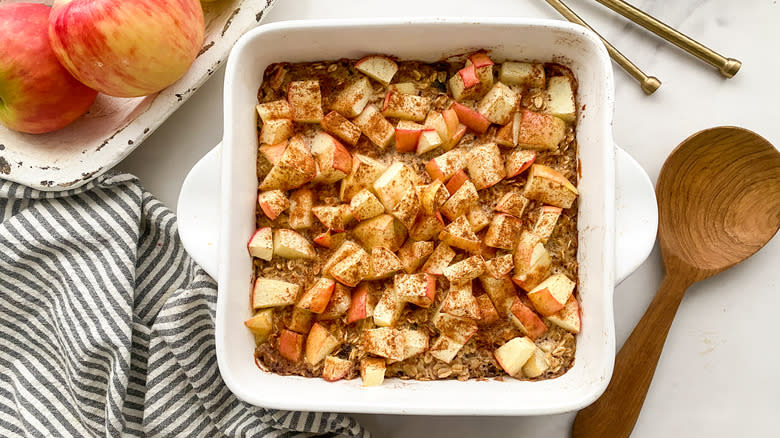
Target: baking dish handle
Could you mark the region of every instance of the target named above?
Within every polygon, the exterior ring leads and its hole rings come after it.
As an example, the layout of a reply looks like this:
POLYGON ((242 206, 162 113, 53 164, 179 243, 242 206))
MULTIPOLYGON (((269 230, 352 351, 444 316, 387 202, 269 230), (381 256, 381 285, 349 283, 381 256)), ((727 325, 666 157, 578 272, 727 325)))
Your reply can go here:
POLYGON ((199 160, 186 176, 179 195, 177 207, 178 225, 179 236, 186 251, 212 278, 216 279, 218 270, 218 245, 220 214, 220 188, 221 142, 199 160))
MULTIPOLYGON (((655 240, 657 227, 657 204, 652 183, 643 168, 623 149, 616 147, 616 246, 615 281, 617 285, 634 271, 647 257, 652 249, 655 240)), ((218 264, 218 244, 220 197, 220 161, 221 143, 209 152, 194 166, 185 179, 180 193, 177 207, 179 234, 185 249, 202 268, 213 278, 217 278, 218 264)))
POLYGON ((653 184, 645 171, 637 161, 621 148, 616 146, 615 206, 616 210, 615 237, 615 285, 619 284, 639 267, 649 255, 655 243, 658 222, 657 203, 653 184))

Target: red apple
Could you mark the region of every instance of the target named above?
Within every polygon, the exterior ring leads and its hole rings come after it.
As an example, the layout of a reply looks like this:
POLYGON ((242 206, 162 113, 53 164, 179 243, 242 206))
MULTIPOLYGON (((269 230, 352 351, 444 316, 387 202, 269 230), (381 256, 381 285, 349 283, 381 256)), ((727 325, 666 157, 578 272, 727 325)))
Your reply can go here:
POLYGON ((60 62, 81 82, 93 89, 116 97, 131 97, 147 95, 161 90, 182 77, 195 59, 202 46, 204 35, 204 18, 199 0, 127 0, 119 2, 106 0, 55 0, 49 20, 49 36, 52 48, 60 62))
POLYGON ((474 64, 471 64, 459 70, 458 73, 462 79, 464 88, 470 88, 479 84, 480 82, 476 75, 476 69, 474 64))
POLYGON ((303 335, 290 330, 282 329, 279 339, 279 351, 281 356, 291 361, 295 362, 300 361, 303 350, 303 346, 304 340, 303 335))
POLYGON ((47 22, 51 8, 42 4, 17 3, 0 5, 0 90, 0 123, 13 130, 34 134, 49 132, 59 129, 71 123, 87 111, 98 94, 80 83, 60 64, 50 46, 47 28, 47 22))
POLYGON ((348 324, 364 319, 370 316, 371 310, 369 307, 369 296, 370 288, 368 283, 361 283, 352 295, 349 309, 347 313, 346 322, 348 324))
POLYGON ((446 185, 447 192, 454 194, 463 184, 463 183, 469 179, 467 174, 461 169, 456 172, 449 180, 446 185))
POLYGON ((411 121, 401 120, 398 123, 395 129, 396 145, 396 152, 412 152, 416 150, 419 138, 424 127, 421 125, 411 121))

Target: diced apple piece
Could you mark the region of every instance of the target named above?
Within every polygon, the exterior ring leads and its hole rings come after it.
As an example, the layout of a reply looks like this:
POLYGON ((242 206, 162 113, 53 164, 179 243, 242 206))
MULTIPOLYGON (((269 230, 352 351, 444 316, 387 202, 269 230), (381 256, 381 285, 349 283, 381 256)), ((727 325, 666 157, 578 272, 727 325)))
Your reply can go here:
POLYGON ((305 361, 311 365, 315 365, 322 361, 327 356, 340 344, 339 340, 334 336, 324 327, 318 323, 315 323, 309 333, 306 340, 305 357, 305 361))
POLYGON ((316 174, 316 166, 314 158, 311 153, 302 136, 296 135, 289 140, 288 144, 281 157, 261 183, 259 189, 262 191, 279 189, 280 190, 289 190, 297 188, 310 181, 316 174))
POLYGON ((284 258, 291 259, 302 259, 311 260, 316 257, 316 252, 313 246, 305 237, 294 231, 289 229, 278 229, 274 231, 274 255, 284 258))
POLYGON ((273 221, 285 210, 290 207, 290 202, 281 190, 271 190, 262 192, 258 196, 258 203, 260 207, 269 220, 273 221))
POLYGON ((273 253, 273 244, 272 229, 269 227, 264 227, 256 230, 247 244, 249 253, 252 257, 256 257, 266 261, 271 260, 273 253))
POLYGON ((466 214, 471 209, 477 206, 479 202, 479 196, 473 183, 469 180, 468 180, 462 184, 462 185, 445 203, 441 208, 441 213, 449 219, 453 220, 466 214))
POLYGON ((362 386, 366 387, 377 386, 381 385, 384 379, 386 367, 384 360, 379 358, 368 358, 361 359, 360 366, 360 373, 362 381, 362 386))
POLYGON ((290 119, 274 119, 272 120, 264 121, 259 135, 259 143, 274 145, 289 139, 294 133, 293 121, 290 119))
POLYGON ((443 301, 441 306, 440 311, 451 315, 476 319, 480 319, 479 305, 476 299, 473 295, 471 280, 463 283, 457 284, 451 283, 449 292, 443 301))
POLYGON ((421 134, 424 128, 423 125, 413 122, 405 120, 400 120, 395 128, 396 150, 398 152, 411 152, 416 151, 421 134))
POLYGON ((412 169, 402 162, 395 162, 376 179, 373 184, 374 193, 375 192, 387 211, 392 211, 393 209, 407 192, 415 190, 415 185, 418 181, 418 177, 412 169))
POLYGON ((351 240, 345 240, 333 253, 326 261, 322 268, 322 275, 329 275, 332 268, 350 255, 362 249, 361 247, 351 240))
POLYGON ((352 218, 352 213, 347 203, 334 206, 316 206, 312 208, 312 212, 317 219, 327 228, 338 232, 342 232, 346 230, 352 218))
POLYGON ((252 303, 253 309, 257 309, 271 307, 280 307, 294 304, 297 297, 301 290, 299 285, 283 281, 263 278, 257 278, 254 285, 252 299, 252 303))
POLYGON ((349 202, 354 195, 364 188, 372 189, 373 182, 387 169, 387 165, 374 159, 357 153, 353 158, 353 167, 351 172, 346 178, 341 181, 340 198, 343 202, 349 202))
POLYGON ((506 177, 511 178, 516 177, 532 166, 537 156, 537 152, 528 150, 518 149, 513 149, 507 156, 505 161, 506 177))
MULTIPOLYGON (((461 123, 459 123, 455 132, 452 136, 449 142, 448 142, 443 145, 443 150, 448 151, 456 147, 464 136, 467 131, 468 127, 461 123)), ((448 109, 444 111, 449 111, 448 109)))
POLYGON ((308 310, 297 307, 294 307, 291 313, 289 320, 286 324, 288 329, 301 334, 308 333, 314 321, 314 314, 308 310))
POLYGON ((451 138, 455 135, 459 128, 460 123, 456 112, 452 109, 446 109, 441 113, 447 128, 447 137, 451 138))
POLYGON ((575 334, 579 333, 581 329, 581 321, 579 304, 575 296, 571 295, 562 309, 554 314, 547 316, 547 320, 564 329, 575 334))
POLYGON ((495 351, 495 356, 500 366, 511 376, 520 376, 522 368, 534 353, 537 348, 533 342, 526 337, 516 337, 504 344, 495 351))
POLYGON ((547 86, 546 112, 560 118, 566 122, 573 122, 576 117, 576 110, 575 99, 572 84, 570 78, 565 76, 554 76, 549 79, 547 86))
POLYGON ((499 320, 499 315, 488 294, 482 294, 476 298, 480 313, 481 317, 478 321, 478 325, 489 325, 494 323, 499 320))
POLYGON ((567 208, 571 207, 578 194, 576 187, 564 176, 550 167, 534 163, 531 167, 525 187, 524 194, 525 197, 558 207, 567 208))
POLYGON ((443 274, 452 284, 462 284, 480 276, 484 273, 484 261, 482 257, 477 255, 465 259, 461 261, 451 265, 444 269, 443 274))
POLYGON ((297 307, 311 311, 313 313, 319 314, 323 313, 329 302, 335 286, 334 280, 321 277, 303 294, 296 305, 297 307))
POLYGON ((540 208, 539 215, 533 229, 534 233, 539 236, 542 242, 546 243, 552 234, 562 211, 562 209, 558 207, 548 206, 544 206, 540 208))
POLYGON ((404 82, 402 83, 396 83, 388 85, 388 91, 394 91, 405 94, 417 95, 418 91, 417 87, 414 83, 410 82, 404 82))
POLYGON ((451 109, 455 111, 458 117, 458 121, 479 134, 484 134, 487 130, 491 123, 487 118, 478 112, 468 107, 457 102, 453 102, 451 109))
POLYGON ((472 336, 478 331, 478 327, 476 323, 473 319, 456 316, 440 312, 436 314, 433 320, 434 326, 441 334, 453 340, 458 343, 465 345, 472 336))
POLYGON ((346 377, 352 367, 352 362, 348 360, 339 358, 335 356, 329 355, 324 359, 322 374, 323 379, 329 382, 334 382, 346 377))
POLYGON ((430 307, 433 303, 436 293, 436 277, 425 273, 417 274, 397 274, 394 278, 394 290, 396 295, 403 301, 422 307, 430 307))
POLYGON ((422 268, 422 272, 438 276, 443 274, 445 268, 447 268, 456 255, 455 251, 450 246, 443 242, 440 241, 425 263, 422 268))
POLYGON ((389 327, 394 325, 400 316, 404 308, 405 301, 395 292, 393 288, 389 288, 383 292, 373 311, 373 320, 376 325, 380 327, 389 327))
POLYGON ((464 345, 453 340, 441 334, 432 344, 430 350, 431 355, 442 362, 449 363, 454 359, 457 354, 464 345))
POLYGON ((465 182, 469 180, 469 178, 465 171, 461 169, 456 172, 447 182, 445 187, 450 194, 454 194, 465 182))
POLYGON ((315 236, 313 240, 315 244, 327 248, 331 248, 338 247, 346 238, 346 232, 338 232, 334 233, 331 229, 327 229, 325 232, 315 236))
POLYGON ((558 118, 547 114, 538 113, 523 109, 521 112, 521 116, 518 134, 517 146, 522 148, 538 150, 555 150, 566 135, 566 126, 565 122, 558 118))
POLYGON ((504 164, 498 146, 494 143, 488 143, 475 147, 470 151, 468 161, 468 173, 477 190, 485 189, 494 185, 500 181, 506 176, 504 164))
POLYGON ((377 197, 367 189, 363 189, 354 196, 350 202, 350 208, 354 217, 359 221, 361 221, 372 218, 384 213, 385 209, 384 207, 377 197))
POLYGON ((339 283, 336 283, 328 303, 324 311, 318 316, 318 320, 329 320, 338 319, 345 315, 349 309, 351 304, 351 289, 339 283))
POLYGON ((472 230, 470 224, 465 216, 458 216, 455 220, 445 227, 439 234, 439 239, 450 246, 472 252, 478 251, 480 247, 480 242, 472 230))
POLYGON ((349 310, 347 311, 346 322, 348 324, 367 318, 373 314, 373 309, 370 297, 370 287, 368 283, 361 283, 354 291, 351 298, 349 310))
POLYGON ((398 256, 388 249, 383 247, 374 247, 371 253, 369 275, 365 278, 368 280, 374 280, 388 278, 397 272, 403 269, 403 265, 398 256))
POLYGON ((529 231, 524 231, 518 240, 513 256, 515 267, 513 281, 520 287, 526 291, 530 291, 548 277, 551 269, 551 259, 548 252, 537 235, 529 231))
POLYGON ((498 202, 495 208, 496 211, 514 216, 518 218, 522 217, 525 209, 529 202, 528 199, 516 192, 507 192, 498 202))
POLYGON ((445 202, 449 198, 450 194, 441 180, 434 180, 432 183, 418 188, 419 197, 422 209, 428 215, 434 215, 445 202))
POLYGON ((521 220, 513 216, 505 214, 496 214, 493 218, 484 239, 485 244, 492 247, 510 250, 514 249, 516 243, 520 235, 522 224, 521 220))
POLYGON ((411 229, 421 208, 416 189, 415 187, 409 188, 392 210, 391 214, 403 224, 407 229, 411 229))
POLYGON ((437 237, 444 227, 443 220, 438 212, 434 215, 419 214, 417 218, 412 226, 409 230, 409 238, 413 240, 420 241, 430 240, 437 237))
POLYGON ((361 133, 360 129, 339 113, 335 111, 331 111, 322 119, 321 124, 322 129, 335 136, 352 146, 356 145, 360 137, 361 133))
POLYGON ((494 278, 500 278, 510 274, 514 266, 512 259, 512 254, 502 254, 504 255, 497 256, 485 262, 485 273, 494 278))
POLYGON ((545 88, 545 72, 543 64, 506 61, 502 63, 499 72, 499 80, 508 85, 516 85, 537 88, 545 88))
MULTIPOLYGON (((425 121, 425 128, 434 130, 439 135, 441 142, 446 142, 454 132, 450 132, 448 124, 444 117, 442 112, 436 111, 431 111, 428 115, 425 121)), ((456 125, 457 123, 457 114, 455 114, 453 110, 447 110, 451 118, 453 114, 456 125)))
POLYGON ((400 119, 419 122, 424 120, 430 108, 430 98, 396 92, 390 89, 387 94, 383 105, 382 114, 386 117, 394 117, 400 119))
POLYGON ((477 75, 480 79, 480 82, 484 83, 490 80, 492 85, 492 67, 494 63, 485 52, 482 51, 476 52, 469 55, 468 60, 466 64, 473 64, 477 70, 477 75))
POLYGON ((287 98, 291 108, 292 119, 297 122, 306 123, 319 123, 323 117, 322 100, 319 81, 315 80, 307 80, 305 81, 294 81, 289 83, 287 98))
POLYGON ((290 227, 296 230, 307 229, 313 225, 313 217, 312 213, 313 203, 313 192, 308 189, 299 189, 291 193, 290 197, 289 220, 288 219, 290 227))
POLYGON ((386 149, 394 137, 395 129, 391 123, 385 119, 385 118, 373 104, 369 104, 364 109, 352 122, 359 127, 362 133, 378 147, 381 149, 386 149))
POLYGON ((250 318, 244 321, 244 325, 258 338, 262 340, 266 339, 273 329, 273 308, 266 308, 268 309, 263 309, 257 312, 250 318))
POLYGON ((507 123, 511 120, 512 114, 518 102, 518 96, 512 89, 500 82, 497 82, 480 101, 477 106, 477 111, 492 123, 500 124, 502 125, 507 123))
POLYGON ((367 56, 356 62, 355 68, 359 71, 373 79, 374 79, 385 85, 388 85, 398 70, 397 64, 389 57, 378 55, 370 55, 372 56, 367 56))
POLYGON ((543 374, 549 368, 549 363, 543 350, 537 347, 533 354, 522 368, 522 371, 525 376, 531 378, 536 378, 543 374))
POLYGON ((397 251, 406 239, 407 233, 406 229, 402 223, 389 214, 383 214, 361 222, 353 229, 353 233, 360 241, 367 250, 371 250, 376 247, 384 247, 392 251, 397 251))
POLYGON ((290 106, 287 100, 281 99, 256 105, 256 110, 259 117, 262 122, 279 119, 291 119, 292 115, 290 106))
POLYGON ((282 329, 279 338, 279 351, 281 356, 293 362, 298 362, 302 356, 304 339, 303 335, 290 330, 282 329))
POLYGON ((476 69, 472 64, 463 68, 450 77, 448 81, 448 88, 454 99, 461 101, 478 97, 481 88, 476 86, 479 85, 479 80, 476 75, 476 69))
POLYGON ((515 126, 514 119, 519 117, 519 112, 515 112, 512 119, 506 124, 497 130, 494 139, 495 143, 501 146, 507 147, 509 148, 517 146, 513 135, 515 130, 514 128, 515 126))
POLYGON ((405 271, 410 274, 413 273, 424 263, 434 250, 434 245, 432 241, 416 241, 408 240, 398 251, 398 257, 405 271))
POLYGON ((283 141, 276 144, 263 144, 259 146, 259 151, 271 165, 276 165, 280 160, 286 149, 288 145, 288 141, 283 141))
POLYGON ((515 288, 511 280, 507 277, 495 278, 489 275, 484 275, 479 278, 482 286, 494 305, 499 315, 503 316, 507 315, 516 296, 515 288))
POLYGON ((467 218, 474 232, 477 233, 479 232, 487 226, 488 226, 491 220, 490 216, 480 207, 476 207, 468 211, 467 218))
POLYGON ((336 139, 323 131, 320 131, 313 137, 311 149, 316 161, 318 172, 312 182, 322 184, 331 184, 344 178, 352 170, 352 157, 345 147, 336 139))
POLYGON ((363 350, 368 353, 395 361, 399 361, 404 360, 404 340, 400 330, 387 327, 382 327, 378 328, 364 330, 362 336, 363 346, 363 350))
POLYGON ((435 130, 427 129, 422 131, 417 145, 416 154, 421 155, 430 151, 442 145, 443 141, 439 135, 435 130))
POLYGON ((354 287, 368 275, 369 265, 370 262, 369 255, 361 248, 355 250, 350 254, 331 268, 329 272, 336 280, 345 285, 350 287, 354 287))
POLYGON ((546 326, 539 316, 531 309, 522 302, 519 297, 516 297, 510 309, 509 318, 518 329, 532 340, 536 339, 543 335, 547 330, 546 326))
POLYGON ((350 83, 341 91, 337 94, 331 103, 331 109, 339 113, 347 118, 351 118, 360 114, 365 108, 373 94, 373 89, 368 78, 362 77, 350 83))
POLYGON ((430 160, 426 165, 426 170, 433 180, 448 181, 456 172, 465 168, 467 164, 467 152, 463 149, 457 148, 442 154, 430 160))
POLYGON ((563 274, 554 274, 541 283, 528 293, 528 297, 533 304, 537 312, 545 316, 553 315, 563 309, 574 289, 575 283, 563 274))
POLYGON ((408 329, 401 329, 401 338, 403 341, 404 351, 402 360, 405 360, 422 353, 428 349, 429 341, 429 336, 420 330, 408 329))

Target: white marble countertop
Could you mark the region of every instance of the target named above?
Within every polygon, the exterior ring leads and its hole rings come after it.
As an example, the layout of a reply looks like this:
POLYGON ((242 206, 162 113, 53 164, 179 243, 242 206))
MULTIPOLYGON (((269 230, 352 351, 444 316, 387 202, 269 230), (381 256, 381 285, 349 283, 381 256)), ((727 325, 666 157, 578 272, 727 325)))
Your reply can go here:
MULTIPOLYGON (((566 3, 649 74, 663 80, 663 85, 653 96, 645 97, 635 82, 616 66, 616 102, 614 139, 643 165, 654 182, 667 155, 679 142, 698 130, 719 125, 734 125, 752 129, 780 147, 780 89, 776 79, 780 69, 780 6, 774 0, 680 0, 675 2, 655 0, 632 0, 632 3, 718 51, 743 62, 742 70, 732 79, 724 80, 714 70, 589 0, 570 0, 566 3)), ((775 335, 780 301, 780 238, 776 238, 747 262, 691 288, 681 305, 633 436, 637 438, 686 437, 776 436, 780 430, 780 349, 775 335)), ((171 207, 175 207, 182 180, 194 163, 221 139, 222 133, 222 71, 214 77, 118 168, 138 175, 146 187, 171 207)), ((278 0, 278 5, 265 18, 265 23, 293 19, 386 16, 522 16, 560 18, 543 0, 406 0, 380 1, 358 0, 278 0)), ((545 417, 434 417, 359 415, 359 419, 378 437, 568 437, 574 413, 545 417)), ((664 273, 657 246, 646 263, 615 290, 617 345, 622 344, 647 307, 664 273)))

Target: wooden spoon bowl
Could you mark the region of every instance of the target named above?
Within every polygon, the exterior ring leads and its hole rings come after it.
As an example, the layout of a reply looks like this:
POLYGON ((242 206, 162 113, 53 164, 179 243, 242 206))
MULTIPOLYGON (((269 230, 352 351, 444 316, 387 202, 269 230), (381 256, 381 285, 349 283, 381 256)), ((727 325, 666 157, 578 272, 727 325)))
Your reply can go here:
POLYGON ((751 131, 735 127, 717 127, 696 133, 681 143, 667 159, 661 171, 656 188, 659 211, 659 237, 666 273, 664 280, 645 314, 617 355, 612 379, 604 394, 595 403, 577 413, 572 431, 573 438, 598 437, 629 438, 638 417, 674 316, 686 289, 694 283, 724 270, 748 258, 766 244, 780 230, 780 153, 766 140, 751 131))

